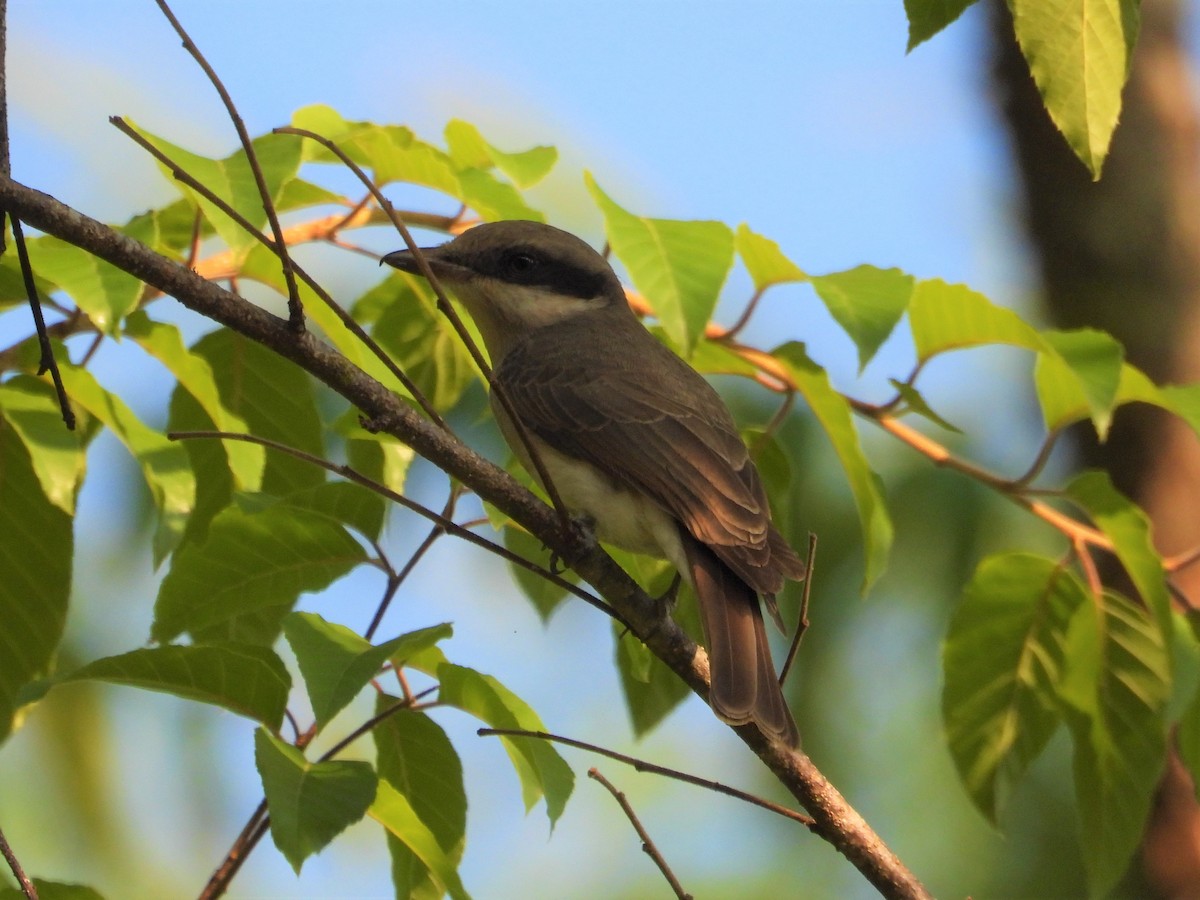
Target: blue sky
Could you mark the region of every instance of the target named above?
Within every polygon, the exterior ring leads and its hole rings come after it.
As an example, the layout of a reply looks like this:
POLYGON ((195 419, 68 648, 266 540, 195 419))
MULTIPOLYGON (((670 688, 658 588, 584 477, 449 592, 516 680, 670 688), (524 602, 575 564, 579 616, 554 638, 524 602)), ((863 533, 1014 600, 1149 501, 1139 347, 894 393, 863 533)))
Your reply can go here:
MULTIPOLYGON (((556 221, 598 242, 601 221, 586 199, 580 172, 586 167, 623 206, 645 216, 743 221, 776 240, 801 267, 818 274, 869 262, 973 285, 1003 304, 1022 305, 1029 280, 1013 227, 1009 162, 988 101, 981 11, 972 10, 948 32, 908 56, 901 2, 754 2, 350 2, 179 0, 172 6, 228 86, 253 134, 283 123, 298 106, 327 102, 349 117, 408 124, 433 141, 449 118, 466 118, 504 149, 551 143, 563 152, 556 176, 531 199, 556 221)), ((14 176, 100 218, 118 220, 173 197, 173 189, 106 118, 117 113, 196 151, 224 155, 236 145, 232 128, 209 85, 150 1, 9 0, 10 82, 14 176)), ((445 604, 411 624, 493 615, 503 629, 459 629, 458 655, 496 673, 566 731, 601 736, 629 732, 609 667, 607 624, 578 604, 555 617, 547 633, 519 599, 479 594, 480 577, 503 584, 508 576, 489 559, 456 564, 458 548, 443 542, 414 593, 445 604), (581 710, 578 686, 545 697, 546 672, 567 671, 588 652, 602 660, 581 710), (543 654, 541 669, 522 665, 531 654, 543 654)), ((465 875, 482 897, 518 897, 533 878, 561 885, 558 896, 610 877, 608 858, 643 864, 610 803, 585 783, 550 843, 540 810, 522 819, 514 781, 496 747, 480 747, 469 723, 446 724, 464 748, 473 803, 465 875), (597 853, 591 828, 599 820, 621 846, 597 853)), ((273 851, 260 850, 248 865, 235 897, 277 886, 285 896, 333 896, 338 889, 386 895, 385 862, 366 833, 359 849, 332 851, 309 862, 299 883, 273 851)), ((179 845, 170 814, 136 808, 164 856, 187 855, 202 878, 257 797, 245 725, 223 720, 216 751, 228 754, 229 786, 210 799, 215 834, 198 852, 179 845)), ((703 827, 672 848, 702 876, 715 875, 730 828, 746 835, 732 845, 743 866, 780 849, 782 830, 760 839, 761 817, 717 799, 670 794, 726 828, 703 827)), ((773 344, 780 328, 805 341, 844 384, 855 376, 852 351, 803 288, 772 294, 755 337, 773 344)), ((141 696, 120 714, 140 740, 128 776, 169 779, 172 741, 145 730, 147 719, 185 730, 191 720, 168 699, 141 696)), ((735 745, 694 701, 671 721, 705 736, 705 744, 686 748, 695 769, 721 774, 735 745)), ((144 391, 141 410, 152 419, 166 401, 115 353, 97 358, 98 377, 117 392, 144 391)), ((99 564, 108 548, 100 528, 118 501, 97 485, 79 526, 99 564)), ((345 291, 360 290, 379 275, 368 263, 330 276, 345 291)), ((804 859, 814 876, 843 877, 845 867, 824 848, 804 859)), ((143 611, 117 617, 146 616, 154 585, 148 572, 125 576, 143 611)), ((646 755, 679 751, 678 737, 659 733, 636 749, 646 755)), ((622 771, 622 787, 655 795, 662 786, 622 771)), ((97 641, 108 653, 131 648, 127 634, 97 641)), ((888 366, 903 353, 881 359, 879 379, 906 374, 888 366)), ((353 578, 345 602, 377 588, 353 578)), ((573 759, 580 777, 591 761, 573 759)), ((853 875, 840 884, 862 891, 853 875)))

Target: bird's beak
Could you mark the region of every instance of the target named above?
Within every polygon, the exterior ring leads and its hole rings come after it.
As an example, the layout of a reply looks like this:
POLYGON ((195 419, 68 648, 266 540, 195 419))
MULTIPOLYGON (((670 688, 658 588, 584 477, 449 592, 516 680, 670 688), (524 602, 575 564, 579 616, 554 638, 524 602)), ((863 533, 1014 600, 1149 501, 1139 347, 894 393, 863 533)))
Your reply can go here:
MULTIPOLYGON (((420 248, 421 253, 432 271, 439 279, 452 284, 467 281, 471 274, 469 269, 445 258, 443 247, 420 248)), ((379 261, 409 274, 422 276, 423 272, 414 254, 406 248, 386 254, 379 261)))

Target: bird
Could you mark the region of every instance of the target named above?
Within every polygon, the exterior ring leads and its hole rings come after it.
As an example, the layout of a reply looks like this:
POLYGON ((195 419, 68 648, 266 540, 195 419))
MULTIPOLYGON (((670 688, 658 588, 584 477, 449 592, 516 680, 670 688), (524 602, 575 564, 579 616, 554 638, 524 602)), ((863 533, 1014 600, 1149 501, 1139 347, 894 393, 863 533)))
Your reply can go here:
MULTIPOLYGON (((445 243, 421 251, 432 273, 453 291, 477 325, 492 366, 491 407, 504 438, 527 470, 538 479, 524 439, 529 440, 568 512, 590 524, 597 539, 623 549, 668 560, 696 593, 708 652, 710 675, 709 703, 717 717, 734 726, 753 724, 771 740, 798 748, 799 733, 780 686, 771 657, 759 596, 771 606, 787 580, 803 580, 806 567, 773 523, 761 479, 724 401, 702 376, 649 332, 628 304, 622 283, 606 259, 578 236, 541 222, 509 220, 478 224, 445 243), (503 393, 525 436, 515 427, 496 390, 503 393)), ((381 262, 416 276, 422 273, 414 253, 402 249, 383 256, 381 262)))

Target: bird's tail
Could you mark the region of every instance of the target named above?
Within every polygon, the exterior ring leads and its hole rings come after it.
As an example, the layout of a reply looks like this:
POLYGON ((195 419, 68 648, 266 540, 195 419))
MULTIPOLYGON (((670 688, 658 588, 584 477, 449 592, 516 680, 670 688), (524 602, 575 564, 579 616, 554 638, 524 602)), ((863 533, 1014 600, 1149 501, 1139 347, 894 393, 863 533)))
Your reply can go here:
POLYGON ((706 547, 684 534, 684 549, 699 605, 710 661, 710 703, 717 716, 733 725, 756 724, 763 733, 792 747, 799 747, 799 733, 781 691, 774 668, 756 592, 724 564, 706 547))

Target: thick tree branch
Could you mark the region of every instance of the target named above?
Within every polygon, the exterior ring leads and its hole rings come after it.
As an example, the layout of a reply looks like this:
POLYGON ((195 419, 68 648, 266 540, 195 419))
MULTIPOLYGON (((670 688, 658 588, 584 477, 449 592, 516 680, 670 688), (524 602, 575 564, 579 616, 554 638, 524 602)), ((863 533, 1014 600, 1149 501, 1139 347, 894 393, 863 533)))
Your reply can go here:
MULTIPOLYGON (((598 547, 563 526, 553 510, 524 489, 516 480, 416 413, 401 400, 311 334, 291 331, 287 322, 201 278, 197 274, 45 194, 0 176, 0 204, 30 224, 91 253, 170 295, 189 308, 268 347, 305 369, 366 414, 376 428, 395 436, 519 522, 589 582, 616 609, 635 634, 695 692, 706 698, 708 691, 707 656, 619 566, 598 547)), ((817 832, 839 850, 885 897, 923 898, 929 895, 918 881, 803 753, 770 742, 752 725, 733 729, 815 819, 817 832)))

